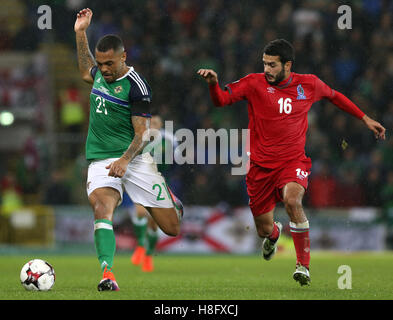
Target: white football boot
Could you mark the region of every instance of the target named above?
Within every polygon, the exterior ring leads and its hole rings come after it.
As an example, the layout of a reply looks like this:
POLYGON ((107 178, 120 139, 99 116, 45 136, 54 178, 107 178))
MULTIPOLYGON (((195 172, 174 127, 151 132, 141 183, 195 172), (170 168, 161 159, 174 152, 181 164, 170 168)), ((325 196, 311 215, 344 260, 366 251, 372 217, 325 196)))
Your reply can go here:
POLYGON ((279 230, 279 234, 276 241, 273 242, 267 238, 264 239, 262 243, 262 248, 263 258, 266 260, 271 260, 275 254, 277 250, 277 245, 280 235, 281 235, 282 225, 280 222, 276 222, 276 224, 279 230))
POLYGON ((299 264, 296 265, 296 270, 293 275, 293 279, 298 282, 299 282, 301 286, 308 285, 310 285, 311 280, 310 277, 310 273, 308 268, 299 264))

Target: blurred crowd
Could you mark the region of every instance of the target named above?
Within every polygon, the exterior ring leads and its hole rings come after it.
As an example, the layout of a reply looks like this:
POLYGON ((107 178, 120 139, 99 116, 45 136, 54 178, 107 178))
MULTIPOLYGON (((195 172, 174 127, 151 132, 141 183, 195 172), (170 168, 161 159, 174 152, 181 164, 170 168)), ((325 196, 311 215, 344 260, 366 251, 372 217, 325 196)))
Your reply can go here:
MULTIPOLYGON (((371 117, 381 122, 387 129, 387 140, 383 142, 376 141, 371 132, 358 120, 346 114, 327 101, 321 101, 313 105, 309 114, 309 127, 306 152, 313 160, 310 188, 305 199, 305 205, 316 208, 327 207, 376 206, 393 207, 393 140, 390 133, 393 125, 393 2, 381 0, 360 0, 351 2, 352 16, 352 29, 339 30, 337 4, 327 0, 302 1, 298 0, 276 1, 245 0, 164 0, 131 1, 127 0, 72 0, 66 1, 47 1, 53 12, 53 38, 44 40, 64 43, 75 51, 73 27, 76 11, 87 6, 94 11, 93 21, 87 32, 92 52, 98 39, 105 34, 119 34, 124 41, 129 65, 146 78, 152 88, 154 112, 160 115, 162 119, 174 121, 174 129, 187 128, 196 133, 196 129, 247 128, 248 123, 246 101, 223 109, 215 109, 210 99, 206 83, 195 74, 199 68, 211 68, 217 71, 221 86, 255 72, 263 72, 262 49, 271 39, 284 38, 292 42, 297 52, 293 72, 315 74, 330 86, 346 95, 371 117)), ((242 206, 248 203, 244 176, 231 176, 231 165, 195 165, 167 165, 164 174, 176 194, 188 205, 214 205, 225 203, 231 206, 242 206)), ((12 39, 0 32, 0 50, 37 50, 40 46, 38 36, 27 20, 25 32, 19 33, 12 39), (25 37, 31 44, 24 42, 25 37)), ((62 193, 61 202, 73 202, 72 194, 73 188, 64 171, 58 170, 51 175, 52 183, 46 183, 47 191, 44 201, 52 201, 62 193)), ((84 140, 79 154, 69 154, 69 161, 82 169, 84 140)), ((25 1, 27 16, 36 10, 38 1, 25 1)), ((76 92, 68 92, 69 101, 81 103, 76 92)), ((72 130, 77 132, 87 127, 75 125, 72 130)), ((82 175, 70 174, 78 179, 82 175)), ((55 88, 59 92, 67 88, 55 88)), ((72 63, 77 64, 76 56, 72 63)))

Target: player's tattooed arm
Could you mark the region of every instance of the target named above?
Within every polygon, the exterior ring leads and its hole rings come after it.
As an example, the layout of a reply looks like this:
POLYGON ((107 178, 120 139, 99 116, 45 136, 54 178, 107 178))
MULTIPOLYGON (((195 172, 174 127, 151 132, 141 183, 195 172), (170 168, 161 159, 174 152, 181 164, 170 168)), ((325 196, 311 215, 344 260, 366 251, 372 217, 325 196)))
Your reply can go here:
POLYGON ((88 44, 87 37, 85 32, 80 32, 76 33, 77 46, 78 60, 79 70, 81 74, 83 80, 90 83, 93 83, 93 79, 90 72, 92 67, 95 66, 95 61, 90 51, 88 44))
POLYGON ((140 154, 140 153, 150 141, 149 136, 150 118, 139 116, 132 116, 131 119, 135 134, 132 142, 127 150, 122 157, 129 162, 133 160, 136 155, 140 154))
POLYGON ((94 58, 89 48, 86 32, 87 29, 90 24, 91 20, 93 14, 91 10, 87 8, 82 10, 77 13, 77 18, 75 22, 74 28, 76 35, 76 40, 78 60, 79 69, 83 80, 89 83, 93 83, 93 79, 90 72, 92 67, 96 65, 94 58))
POLYGON ((110 169, 108 175, 116 177, 122 177, 125 173, 127 169, 128 164, 138 155, 139 155, 146 146, 150 141, 149 136, 150 118, 139 116, 132 116, 131 119, 135 134, 133 139, 128 149, 124 153, 121 158, 113 162, 105 168, 110 169))

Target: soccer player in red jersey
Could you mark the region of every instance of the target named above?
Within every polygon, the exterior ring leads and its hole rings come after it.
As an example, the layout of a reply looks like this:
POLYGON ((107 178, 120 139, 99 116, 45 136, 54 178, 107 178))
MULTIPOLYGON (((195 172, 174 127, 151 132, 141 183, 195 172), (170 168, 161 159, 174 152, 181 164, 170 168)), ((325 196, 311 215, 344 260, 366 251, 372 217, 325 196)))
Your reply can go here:
POLYGON ((291 71, 294 60, 294 50, 291 44, 282 38, 269 43, 264 49, 263 57, 264 73, 252 73, 241 79, 225 86, 225 91, 220 88, 216 71, 209 69, 200 69, 197 73, 207 81, 212 101, 218 107, 229 105, 241 100, 248 100, 248 107, 250 142, 250 167, 246 177, 247 191, 250 199, 249 203, 254 219, 258 235, 263 238, 262 251, 265 259, 270 261, 277 249, 277 241, 280 235, 282 226, 279 222, 274 222, 273 213, 277 202, 283 202, 290 219, 290 228, 297 256, 296 269, 292 277, 302 285, 308 285, 310 281, 309 265, 310 257, 309 223, 302 206, 302 199, 307 189, 312 160, 305 155, 306 132, 308 127, 307 114, 313 103, 325 98, 342 110, 361 120, 374 134, 377 139, 385 139, 385 128, 379 123, 365 115, 357 106, 341 93, 331 88, 313 74, 298 74, 291 71))

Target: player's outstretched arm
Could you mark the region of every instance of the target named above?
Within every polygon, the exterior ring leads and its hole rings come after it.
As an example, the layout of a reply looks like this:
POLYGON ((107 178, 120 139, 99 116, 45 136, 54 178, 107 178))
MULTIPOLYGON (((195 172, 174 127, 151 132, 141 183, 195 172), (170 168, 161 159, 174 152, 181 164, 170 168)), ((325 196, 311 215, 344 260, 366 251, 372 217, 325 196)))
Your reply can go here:
POLYGON ((92 67, 96 65, 94 58, 89 48, 86 32, 87 29, 90 24, 93 14, 93 12, 89 8, 81 10, 77 13, 77 16, 74 27, 74 30, 76 34, 76 40, 78 60, 79 69, 81 76, 83 80, 89 83, 93 83, 93 79, 90 72, 92 67))
POLYGON ((386 129, 378 122, 374 120, 369 117, 362 111, 349 99, 341 93, 335 90, 335 95, 329 98, 331 102, 337 106, 344 111, 362 120, 365 124, 375 135, 376 139, 380 139, 385 140, 385 133, 386 129))
POLYGON ((361 110, 349 99, 343 94, 337 91, 332 89, 322 81, 319 78, 315 77, 316 80, 315 85, 315 102, 322 98, 326 98, 335 105, 342 110, 352 115, 357 118, 362 120, 365 124, 374 134, 376 138, 384 140, 386 139, 385 134, 386 129, 378 122, 370 118, 361 110))

